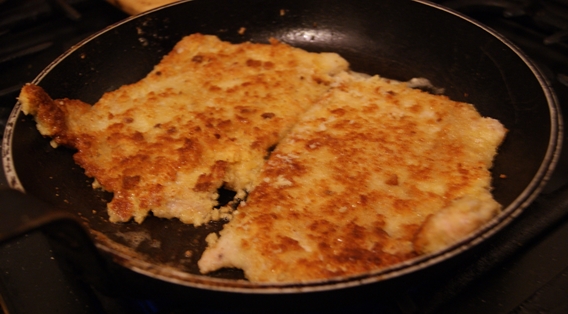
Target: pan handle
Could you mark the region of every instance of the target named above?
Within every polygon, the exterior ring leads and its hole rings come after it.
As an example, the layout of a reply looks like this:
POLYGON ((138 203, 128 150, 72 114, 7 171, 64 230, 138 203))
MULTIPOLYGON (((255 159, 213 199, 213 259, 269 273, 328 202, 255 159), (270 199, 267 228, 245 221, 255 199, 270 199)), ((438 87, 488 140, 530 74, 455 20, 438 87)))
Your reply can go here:
POLYGON ((8 241, 33 231, 40 230, 46 235, 53 250, 60 260, 76 274, 86 282, 92 285, 100 291, 108 295, 116 295, 118 287, 112 279, 106 260, 100 255, 91 238, 77 218, 66 212, 58 210, 31 196, 12 189, 0 189, 0 243, 8 241))
POLYGON ((71 215, 61 211, 51 209, 48 205, 30 196, 18 191, 11 189, 2 189, 0 192, 0 243, 7 241, 55 222, 60 221, 68 221, 71 223, 77 223, 75 218, 71 215))

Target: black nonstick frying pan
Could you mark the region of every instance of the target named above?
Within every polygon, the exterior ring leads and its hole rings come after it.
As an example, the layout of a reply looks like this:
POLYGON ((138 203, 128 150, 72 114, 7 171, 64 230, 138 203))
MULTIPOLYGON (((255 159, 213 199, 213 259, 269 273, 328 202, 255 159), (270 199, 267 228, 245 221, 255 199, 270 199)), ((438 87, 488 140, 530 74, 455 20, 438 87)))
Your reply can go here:
POLYGON ((349 61, 353 70, 404 81, 417 77, 427 78, 452 99, 474 104, 481 114, 500 120, 510 130, 496 158, 492 172, 495 199, 503 205, 503 212, 474 234, 442 252, 418 258, 382 271, 323 281, 282 284, 257 284, 243 280, 241 271, 226 269, 205 277, 199 274, 196 264, 205 246, 204 236, 223 227, 219 222, 196 228, 179 222, 151 217, 142 223, 112 224, 108 222, 105 205, 112 195, 91 189, 91 181, 72 160, 73 150, 51 147, 36 129, 32 118, 24 116, 16 105, 6 128, 3 146, 4 170, 12 189, 26 192, 2 191, 0 234, 5 238, 59 219, 75 219, 83 224, 101 255, 115 264, 142 274, 178 285, 233 292, 272 293, 328 290, 376 282, 419 271, 456 256, 470 249, 508 224, 536 197, 554 168, 562 139, 562 120, 554 95, 535 66, 513 45, 487 28, 454 12, 424 1, 259 0, 228 1, 216 0, 184 1, 133 17, 104 30, 79 44, 57 59, 34 80, 54 98, 75 98, 94 104, 103 93, 143 78, 182 36, 197 32, 218 35, 221 39, 237 43, 245 41, 266 42, 273 37, 294 46, 317 52, 326 51, 337 52, 349 61), (56 210, 43 212, 32 198, 56 210))

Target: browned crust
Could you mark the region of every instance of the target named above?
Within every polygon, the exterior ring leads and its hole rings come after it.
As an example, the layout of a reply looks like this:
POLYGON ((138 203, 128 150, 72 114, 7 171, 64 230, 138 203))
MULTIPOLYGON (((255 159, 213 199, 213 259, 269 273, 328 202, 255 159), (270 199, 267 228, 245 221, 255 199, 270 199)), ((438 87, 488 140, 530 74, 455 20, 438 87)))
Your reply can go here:
POLYGON ((74 156, 76 162, 107 191, 114 192, 114 198, 108 205, 111 222, 126 222, 132 218, 141 223, 150 209, 158 217, 180 219, 184 222, 198 225, 216 218, 217 189, 224 186, 241 193, 252 188, 256 177, 269 150, 286 134, 302 113, 327 90, 333 73, 347 69, 347 62, 334 54, 315 54, 294 48, 274 40, 268 45, 249 43, 233 45, 212 36, 194 34, 183 38, 143 80, 104 94, 93 107, 76 100, 62 99, 52 100, 38 86, 28 85, 22 90, 21 97, 26 113, 35 115, 41 133, 52 138, 56 144, 70 146, 79 150, 74 156))
POLYGON ((93 107, 76 100, 63 99, 53 100, 39 87, 26 84, 20 97, 25 113, 34 115, 41 133, 52 138, 54 143, 76 148, 75 161, 105 189, 115 193, 109 205, 110 221, 142 221, 150 209, 159 217, 177 217, 187 223, 201 224, 212 218, 211 209, 215 206, 217 189, 223 185, 241 192, 250 192, 248 200, 240 205, 236 219, 225 226, 217 243, 213 238, 199 265, 203 273, 223 267, 241 267, 251 281, 303 281, 356 274, 380 269, 441 248, 461 239, 493 217, 501 207, 490 196, 490 169, 493 157, 505 131, 496 120, 482 118, 471 105, 411 89, 401 83, 374 77, 365 79, 346 71, 346 62, 338 57, 310 54, 271 40, 271 45, 222 43, 214 37, 194 34, 181 41, 145 79, 106 94, 93 107))
POLYGON ((298 282, 358 274, 381 269, 442 248, 464 237, 497 214, 500 205, 491 200, 489 167, 497 146, 505 135, 502 126, 492 119, 484 119, 469 105, 408 88, 403 84, 377 78, 342 84, 333 89, 313 108, 302 119, 273 152, 263 170, 260 184, 251 193, 246 203, 241 205, 235 218, 225 226, 217 243, 210 245, 199 262, 202 271, 225 267, 243 268, 250 281, 269 282, 298 282), (470 196, 480 203, 466 201, 470 196))

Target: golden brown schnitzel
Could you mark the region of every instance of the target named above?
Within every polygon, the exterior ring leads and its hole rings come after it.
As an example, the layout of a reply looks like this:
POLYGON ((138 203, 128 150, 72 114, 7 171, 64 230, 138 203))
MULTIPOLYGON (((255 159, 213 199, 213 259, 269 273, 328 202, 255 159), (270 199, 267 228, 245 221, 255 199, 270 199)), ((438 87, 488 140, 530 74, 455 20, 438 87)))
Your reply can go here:
POLYGON ((241 199, 252 187, 270 149, 279 142, 303 112, 314 104, 329 88, 334 75, 347 69, 348 63, 335 53, 311 53, 274 41, 270 44, 245 43, 236 45, 220 41, 217 37, 195 34, 182 39, 144 79, 105 94, 94 106, 75 100, 63 99, 53 100, 39 87, 30 84, 23 88, 20 98, 24 112, 35 116, 40 131, 43 135, 52 137, 55 144, 76 148, 75 161, 85 169, 87 175, 96 179, 96 185, 115 194, 108 206, 110 221, 125 222, 132 218, 141 223, 150 210, 158 217, 178 218, 184 222, 198 225, 219 217, 221 213, 216 208, 219 188, 223 186, 236 192, 241 199))
POLYGON ((198 264, 202 274, 226 267, 241 268, 249 280, 259 282, 297 282, 352 275, 378 270, 425 253, 437 251, 465 237, 496 215, 502 207, 492 198, 490 168, 498 146, 507 132, 498 121, 480 116, 473 106, 411 88, 405 83, 349 72, 347 61, 333 53, 310 53, 273 40, 270 44, 232 44, 211 36, 195 34, 181 40, 144 79, 105 94, 92 106, 79 100, 52 99, 37 85, 25 85, 20 96, 23 112, 35 116, 39 131, 52 139, 54 145, 64 145, 77 149, 74 159, 94 181, 94 186, 115 193, 108 210, 111 222, 143 221, 150 211, 157 217, 177 218, 186 223, 198 225, 222 218, 230 220, 219 234, 212 233, 207 239, 209 245, 198 264), (236 212, 229 206, 218 208, 218 190, 223 187, 235 191, 236 212))
POLYGON ((499 212, 501 206, 492 198, 490 168, 497 148, 506 132, 497 120, 481 117, 471 105, 452 101, 447 98, 408 88, 404 83, 394 82, 376 77, 359 79, 351 77, 327 93, 318 104, 311 108, 289 134, 281 141, 263 168, 260 183, 240 205, 232 220, 221 230, 219 241, 212 241, 199 262, 200 270, 205 273, 224 267, 242 268, 248 280, 262 282, 298 282, 358 274, 387 267, 421 254, 438 250, 462 238, 486 222, 499 212))

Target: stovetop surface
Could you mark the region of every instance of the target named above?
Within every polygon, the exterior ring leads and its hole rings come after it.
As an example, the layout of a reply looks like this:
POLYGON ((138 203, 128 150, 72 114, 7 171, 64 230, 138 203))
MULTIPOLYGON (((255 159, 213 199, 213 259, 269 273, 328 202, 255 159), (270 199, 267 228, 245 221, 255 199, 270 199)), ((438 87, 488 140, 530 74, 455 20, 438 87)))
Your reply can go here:
MULTIPOLYGON (((320 311, 315 307, 302 312, 343 312, 350 310, 377 313, 545 313, 568 313, 568 302, 565 297, 568 293, 568 207, 550 200, 568 180, 568 155, 563 153, 559 165, 544 194, 515 221, 486 244, 471 258, 458 267, 440 272, 438 280, 420 283, 396 295, 376 293, 367 289, 361 297, 352 302, 345 302, 333 309, 322 306, 320 311)), ((198 313, 238 313, 241 309, 238 301, 229 308, 219 305, 214 292, 205 296, 212 299, 211 306, 188 307, 186 302, 168 302, 143 298, 117 298, 104 295, 77 279, 58 264, 42 232, 34 232, 0 246, 0 293, 4 309, 15 313, 179 313, 189 310, 198 313)), ((31 80, 46 66, 60 54, 75 43, 106 26, 125 18, 125 14, 106 2, 97 0, 67 0, 72 9, 52 4, 61 1, 27 0, 15 5, 16 0, 0 0, 0 114, 0 123, 5 123, 20 87, 31 80), (13 21, 6 16, 7 8, 19 8, 9 14, 24 14, 24 20, 13 21)), ((568 10, 564 11, 565 0, 545 1, 436 1, 460 10, 500 32, 522 48, 543 70, 555 90, 566 117, 568 113, 568 49, 567 40, 568 10), (527 31, 526 24, 532 24, 527 31)), ((314 294, 311 303, 326 300, 325 296, 314 294)), ((7 187, 5 179, 0 175, 0 188, 7 187)), ((306 298, 296 304, 300 310, 306 298)))

